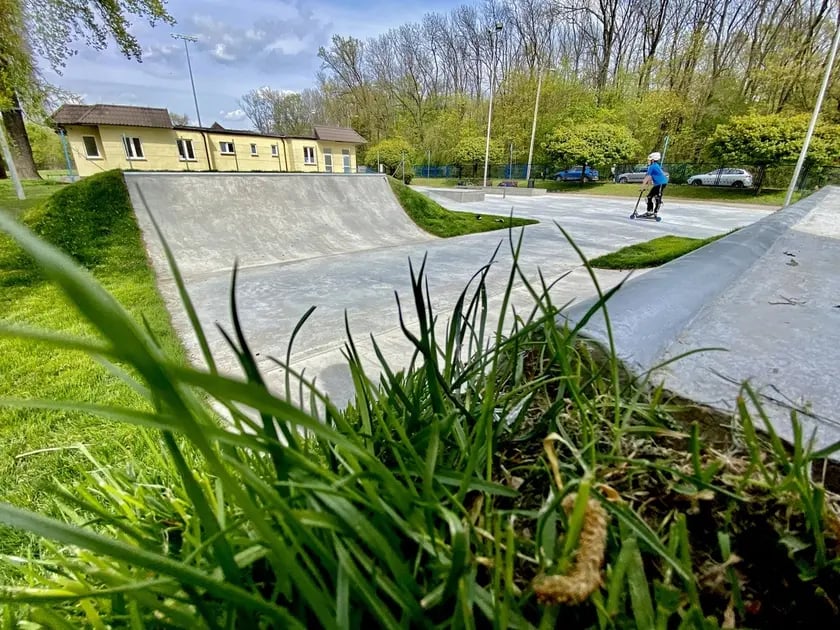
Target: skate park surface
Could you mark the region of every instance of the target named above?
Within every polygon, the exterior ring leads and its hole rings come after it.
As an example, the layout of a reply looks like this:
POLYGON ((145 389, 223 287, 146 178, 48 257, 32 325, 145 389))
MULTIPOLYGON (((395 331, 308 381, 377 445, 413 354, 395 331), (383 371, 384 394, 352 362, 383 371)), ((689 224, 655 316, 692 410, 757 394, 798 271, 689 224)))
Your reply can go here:
MULTIPOLYGON (((192 360, 200 364, 200 352, 146 208, 153 214, 177 261, 220 371, 241 374, 236 359, 215 325, 232 332, 229 291, 234 258, 240 260, 236 297, 243 330, 270 387, 282 393, 286 373, 271 357, 285 361, 289 340, 298 321, 312 305, 317 308, 299 332, 290 353, 290 364, 340 405, 352 398, 353 388, 342 350, 347 340, 344 318, 369 375, 380 371, 370 339, 372 334, 393 370, 405 367, 414 349, 401 331, 395 293, 400 297, 407 326, 414 329, 409 260, 417 271, 426 256, 425 273, 433 306, 443 324, 462 290, 501 244, 487 277, 489 313, 499 315, 512 260, 510 241, 523 237, 518 266, 530 281, 537 282, 540 271, 548 283, 568 272, 550 291, 554 304, 579 303, 594 295, 596 289, 573 248, 555 224, 562 226, 588 258, 666 234, 707 237, 749 225, 771 214, 770 209, 665 199, 662 223, 628 220, 636 200, 562 195, 511 198, 489 193, 483 202, 458 203, 427 189, 423 191, 448 209, 481 214, 484 221, 510 215, 538 219, 540 223, 511 231, 502 230, 441 240, 423 233, 406 217, 382 175, 226 174, 128 174, 125 179, 168 307, 192 360)), ((639 310, 623 312, 628 332, 618 352, 632 359, 633 330, 656 330, 665 325, 639 310)), ((690 295, 698 280, 721 284, 713 267, 719 262, 701 259, 696 264, 708 268, 712 278, 687 281, 672 273, 664 294, 646 295, 650 302, 668 304, 667 291, 680 286, 690 295)), ((712 346, 696 330, 675 324, 662 335, 686 333, 681 348, 712 346)), ((518 312, 531 309, 533 301, 522 282, 515 283, 511 302, 518 312)), ((762 284, 767 274, 743 261, 740 279, 753 289, 762 284)), ((598 271, 598 279, 604 291, 626 277, 626 272, 598 271)), ((633 285, 659 270, 640 272, 614 297, 633 293, 633 285)), ((709 378, 698 373, 708 368, 698 365, 679 387, 709 378)), ((681 370, 679 363, 663 375, 667 386, 681 370)), ((723 398, 698 390, 700 398, 723 398)), ((739 379, 740 369, 728 372, 731 378, 739 379)), ((787 306, 791 318, 797 307, 787 306)), ((736 387, 726 404, 734 402, 736 387)), ((742 357, 749 368, 749 352, 742 357)), ((722 288, 714 299, 724 299, 722 288)))

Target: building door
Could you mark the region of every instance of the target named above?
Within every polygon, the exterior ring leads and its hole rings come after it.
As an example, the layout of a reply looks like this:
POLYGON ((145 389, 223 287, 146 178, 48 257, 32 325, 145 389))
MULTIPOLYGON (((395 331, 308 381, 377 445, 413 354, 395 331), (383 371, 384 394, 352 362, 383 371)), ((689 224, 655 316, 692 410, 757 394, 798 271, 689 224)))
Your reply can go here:
POLYGON ((333 166, 331 149, 325 148, 323 151, 324 164, 326 172, 331 173, 333 172, 333 166))
POLYGON ((349 149, 342 149, 343 169, 344 173, 351 173, 351 158, 349 149))

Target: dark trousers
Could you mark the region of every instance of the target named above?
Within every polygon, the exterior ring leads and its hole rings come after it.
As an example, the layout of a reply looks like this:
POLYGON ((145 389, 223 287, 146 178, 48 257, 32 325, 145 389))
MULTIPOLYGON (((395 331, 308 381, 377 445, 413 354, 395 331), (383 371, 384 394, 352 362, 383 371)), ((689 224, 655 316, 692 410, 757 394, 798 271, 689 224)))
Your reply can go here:
POLYGON ((662 184, 658 185, 654 185, 650 190, 647 196, 647 211, 650 213, 657 213, 661 205, 664 190, 667 184, 662 184))

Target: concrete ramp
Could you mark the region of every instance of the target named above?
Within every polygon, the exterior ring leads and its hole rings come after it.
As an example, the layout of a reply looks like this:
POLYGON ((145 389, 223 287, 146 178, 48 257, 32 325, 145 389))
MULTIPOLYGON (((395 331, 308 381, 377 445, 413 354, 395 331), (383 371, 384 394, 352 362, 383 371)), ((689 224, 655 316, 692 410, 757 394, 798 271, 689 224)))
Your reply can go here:
POLYGON ((154 236, 145 206, 152 212, 173 252, 183 275, 188 276, 229 270, 235 259, 244 268, 435 240, 411 221, 399 205, 384 175, 301 174, 160 173, 126 173, 124 177, 153 261, 164 260, 159 240, 154 236))
MULTIPOLYGON (((630 370, 640 375, 681 354, 703 348, 724 348, 688 356, 653 372, 653 379, 680 396, 732 412, 741 383, 748 380, 759 393, 764 407, 779 434, 791 439, 791 412, 795 410, 805 426, 805 436, 815 433, 817 444, 823 446, 840 441, 840 388, 836 383, 840 369, 840 213, 840 188, 830 187, 735 233, 628 282, 607 304, 618 355, 630 370)), ((603 313, 598 314, 584 327, 584 334, 605 345, 607 337, 603 313)), ((565 315, 573 321, 579 321, 592 301, 569 310, 565 315)))

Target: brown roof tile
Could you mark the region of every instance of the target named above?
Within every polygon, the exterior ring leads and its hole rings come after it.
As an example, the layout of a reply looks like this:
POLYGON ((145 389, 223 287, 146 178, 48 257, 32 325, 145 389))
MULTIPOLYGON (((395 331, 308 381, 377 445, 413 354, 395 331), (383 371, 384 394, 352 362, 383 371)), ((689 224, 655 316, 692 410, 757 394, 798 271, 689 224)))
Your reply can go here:
POLYGON ((102 104, 90 105, 76 105, 64 104, 53 114, 53 119, 56 124, 97 125, 111 125, 162 128, 172 128, 173 126, 167 110, 163 108, 157 108, 102 104))
POLYGON ((351 128, 328 126, 314 126, 314 132, 317 139, 326 141, 341 142, 356 144, 363 144, 368 141, 351 128))

